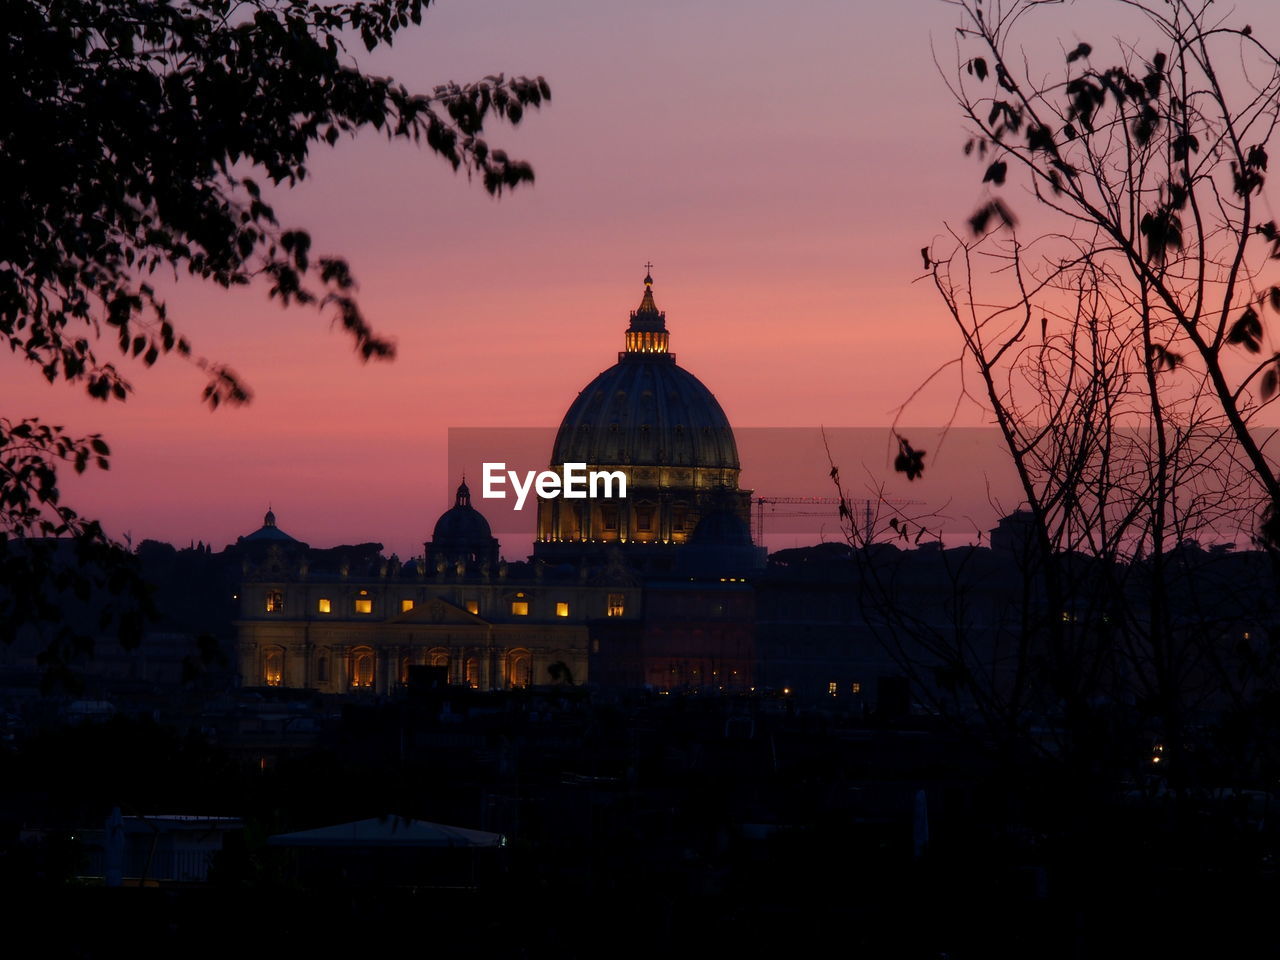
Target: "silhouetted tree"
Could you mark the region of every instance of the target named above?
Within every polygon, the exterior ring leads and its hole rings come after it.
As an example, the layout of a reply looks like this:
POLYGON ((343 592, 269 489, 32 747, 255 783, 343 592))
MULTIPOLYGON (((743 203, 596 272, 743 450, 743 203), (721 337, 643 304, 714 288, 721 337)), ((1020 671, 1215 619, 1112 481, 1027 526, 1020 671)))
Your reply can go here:
MULTIPOLYGON (((342 258, 313 255, 309 234, 280 224, 268 202, 270 187, 291 187, 306 178, 309 152, 367 127, 426 147, 497 194, 533 179, 531 167, 486 144, 483 125, 494 116, 514 124, 551 95, 544 79, 492 77, 466 86, 448 82, 425 94, 359 70, 349 44, 371 51, 391 44, 399 31, 419 22, 430 0, 323 3, 304 0, 78 0, 6 3, 0 35, 0 287, 0 341, 51 381, 75 382, 101 401, 124 401, 133 387, 103 352, 105 346, 150 366, 169 353, 186 357, 208 376, 202 397, 210 405, 248 402, 250 391, 224 363, 200 357, 148 278, 158 270, 229 287, 264 282, 270 297, 331 312, 349 334, 361 359, 390 358, 395 347, 374 331, 359 309, 350 270, 342 258)), ((60 500, 57 469, 108 468, 109 448, 99 435, 80 438, 9 410, 0 420, 0 585, 0 637, 57 611, 33 589, 51 576, 50 558, 38 545, 11 546, 28 538, 73 537, 99 562, 93 583, 123 589, 130 575, 110 571, 110 544, 99 526, 60 500)), ((63 569, 69 589, 87 590, 84 565, 63 569)))
POLYGON ((1244 23, 1234 26, 1206 2, 1115 0, 1151 30, 1144 49, 1120 43, 1107 55, 1083 41, 1062 52, 1061 75, 1043 64, 1044 17, 1055 4, 1034 0, 960 0, 958 71, 950 85, 969 127, 964 154, 979 161, 984 197, 966 225, 923 249, 924 262, 959 333, 967 394, 993 418, 1016 471, 1023 500, 1017 562, 1022 591, 1004 626, 1008 644, 987 645, 953 624, 904 631, 927 639, 928 662, 956 689, 998 714, 1008 733, 1038 724, 1062 734, 1054 749, 1079 754, 1107 739, 1102 711, 1130 710, 1165 739, 1164 769, 1180 770, 1182 735, 1191 716, 1244 707, 1274 687, 1278 662, 1270 631, 1248 628, 1271 617, 1267 577, 1214 582, 1195 540, 1252 535, 1271 552, 1280 548, 1280 478, 1256 427, 1280 384, 1280 344, 1271 343, 1268 318, 1280 311, 1280 227, 1260 213, 1271 141, 1280 115, 1280 63, 1244 23))

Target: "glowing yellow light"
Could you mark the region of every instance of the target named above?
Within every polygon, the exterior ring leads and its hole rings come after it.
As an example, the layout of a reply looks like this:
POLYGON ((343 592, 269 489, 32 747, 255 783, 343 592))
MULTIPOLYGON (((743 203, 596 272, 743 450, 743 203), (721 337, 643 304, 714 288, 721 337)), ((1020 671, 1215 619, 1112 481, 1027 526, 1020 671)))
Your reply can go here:
POLYGON ((414 610, 414 601, 411 599, 405 599, 401 601, 401 612, 408 612, 414 610))
POLYGON ((511 609, 512 615, 519 616, 527 616, 529 612, 529 605, 527 600, 516 600, 512 602, 511 609))
POLYGON ((468 600, 465 604, 465 608, 467 612, 474 615, 478 615, 478 601, 472 600, 468 600))
POLYGON ((372 601, 369 599, 356 599, 354 604, 356 613, 361 614, 372 614, 372 601))
POLYGON ((331 613, 331 600, 327 598, 320 598, 318 601, 318 613, 327 614, 331 613))
POLYGON ((556 602, 556 617, 569 617, 569 604, 566 602, 556 602))

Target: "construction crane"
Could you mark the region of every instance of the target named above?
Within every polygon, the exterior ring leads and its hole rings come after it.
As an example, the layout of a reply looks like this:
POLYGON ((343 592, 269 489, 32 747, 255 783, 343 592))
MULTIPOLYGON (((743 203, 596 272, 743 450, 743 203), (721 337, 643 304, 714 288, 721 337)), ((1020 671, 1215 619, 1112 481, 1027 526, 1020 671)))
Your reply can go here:
MULTIPOLYGON (((755 540, 758 545, 763 543, 765 515, 774 518, 838 517, 841 499, 837 497, 755 497, 756 511, 755 540), (778 511, 775 505, 802 506, 812 506, 820 509, 778 511), (766 505, 772 507, 766 513, 766 505)), ((876 508, 882 505, 898 507, 923 505, 923 501, 912 499, 883 497, 879 498, 849 498, 846 502, 850 510, 862 511, 865 542, 870 543, 873 539, 876 508)))

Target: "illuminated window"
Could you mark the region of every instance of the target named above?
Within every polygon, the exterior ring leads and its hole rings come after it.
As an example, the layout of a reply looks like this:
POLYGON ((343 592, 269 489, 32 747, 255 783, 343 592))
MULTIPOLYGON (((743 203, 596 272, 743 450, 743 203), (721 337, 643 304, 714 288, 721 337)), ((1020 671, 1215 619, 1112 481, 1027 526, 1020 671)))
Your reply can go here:
POLYGON ((607 616, 612 617, 619 617, 624 615, 625 611, 625 595, 621 593, 608 593, 607 610, 607 616))
POLYGON ((265 606, 266 612, 282 612, 284 604, 283 592, 279 590, 269 590, 266 594, 265 606))
POLYGON ((355 600, 355 612, 359 614, 372 614, 372 599, 361 599, 359 598, 355 600))
POLYGON ((853 682, 851 685, 851 693, 856 695, 861 693, 861 686, 860 682, 853 682))
POLYGON ((283 650, 277 648, 266 651, 263 661, 263 677, 265 685, 276 687, 282 686, 283 676, 283 665, 284 655, 283 650))
POLYGON ((529 602, 523 593, 516 595, 516 599, 512 600, 511 609, 512 615, 519 616, 527 616, 529 612, 529 602))
POLYGON ((318 613, 327 614, 331 613, 331 600, 327 598, 320 598, 318 601, 318 613))
POLYGON ((569 604, 566 602, 556 602, 556 617, 569 617, 569 604))
POLYGON ((353 651, 351 663, 351 687, 356 688, 373 688, 375 675, 375 664, 373 651, 366 648, 353 651))
POLYGON ((405 599, 401 601, 401 612, 408 612, 414 610, 414 601, 411 599, 405 599))
POLYGON ((468 686, 474 689, 479 688, 479 660, 474 657, 469 657, 465 663, 465 681, 468 686))
POLYGON ((604 531, 617 531, 619 516, 617 507, 612 505, 605 505, 602 509, 602 523, 604 531))
POLYGON ((468 600, 465 604, 465 608, 467 612, 474 615, 478 615, 479 603, 475 600, 468 600))
POLYGON ((409 671, 413 659, 409 656, 403 656, 400 661, 400 684, 407 685, 409 681, 409 671))
POLYGON ((831 681, 828 685, 828 694, 833 697, 837 695, 838 686, 837 682, 831 681))

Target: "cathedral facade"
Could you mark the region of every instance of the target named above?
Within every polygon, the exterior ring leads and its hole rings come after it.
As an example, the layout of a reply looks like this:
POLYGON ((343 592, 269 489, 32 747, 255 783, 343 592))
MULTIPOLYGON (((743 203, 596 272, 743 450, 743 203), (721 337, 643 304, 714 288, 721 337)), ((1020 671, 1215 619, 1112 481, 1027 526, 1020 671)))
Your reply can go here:
POLYGON ((248 686, 303 688, 329 693, 389 693, 419 677, 486 690, 588 681, 594 673, 623 685, 710 681, 745 688, 751 680, 750 603, 718 594, 741 591, 747 571, 763 567, 763 551, 752 545, 749 530, 750 492, 739 488, 740 463, 732 429, 715 396, 670 353, 665 314, 657 309, 648 273, 641 302, 631 315, 617 363, 590 381, 568 408, 551 451, 551 467, 584 462, 590 470, 620 471, 628 478, 626 499, 540 500, 533 558, 527 563, 505 563, 485 517, 474 507, 465 481, 424 546, 423 556, 404 564, 381 556, 377 543, 318 552, 280 531, 270 511, 259 529, 232 548, 243 554, 238 629, 241 681, 248 686), (646 591, 655 598, 655 624, 644 624, 646 591), (673 605, 672 581, 680 583, 680 602, 673 605))
POLYGON ((381 556, 378 543, 318 552, 282 533, 269 513, 263 527, 233 547, 243 555, 237 627, 241 678, 244 685, 311 689, 324 693, 386 694, 408 685, 415 675, 483 690, 510 689, 540 684, 581 683, 587 679, 589 626, 596 620, 619 621, 638 618, 640 606, 639 586, 627 575, 589 581, 530 564, 507 564, 497 558, 497 546, 482 515, 471 506, 465 483, 457 490, 454 506, 441 517, 421 559, 405 564, 381 556))

